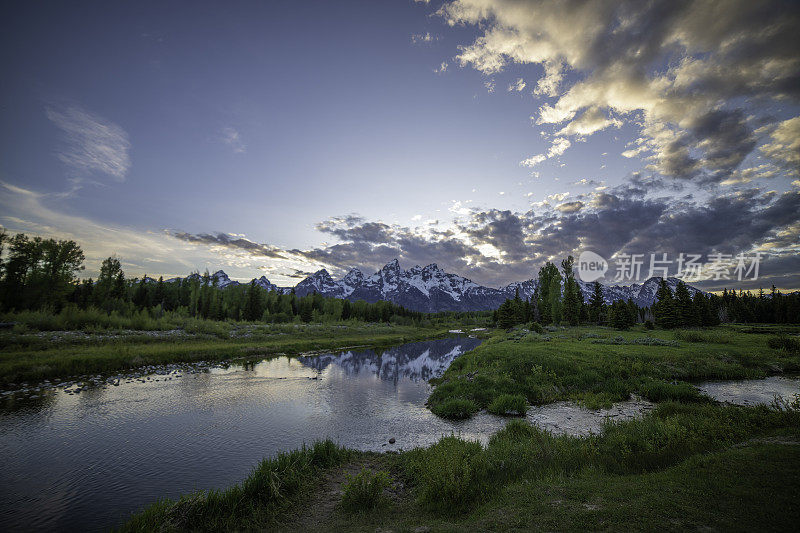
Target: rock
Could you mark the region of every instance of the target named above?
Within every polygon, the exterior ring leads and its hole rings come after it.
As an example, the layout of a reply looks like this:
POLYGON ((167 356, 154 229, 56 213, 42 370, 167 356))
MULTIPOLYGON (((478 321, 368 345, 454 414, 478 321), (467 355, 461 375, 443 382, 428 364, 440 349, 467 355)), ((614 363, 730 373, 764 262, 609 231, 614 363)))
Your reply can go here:
POLYGON ((388 442, 391 444, 393 444, 397 441, 396 440, 393 436, 392 438, 390 438, 388 442))

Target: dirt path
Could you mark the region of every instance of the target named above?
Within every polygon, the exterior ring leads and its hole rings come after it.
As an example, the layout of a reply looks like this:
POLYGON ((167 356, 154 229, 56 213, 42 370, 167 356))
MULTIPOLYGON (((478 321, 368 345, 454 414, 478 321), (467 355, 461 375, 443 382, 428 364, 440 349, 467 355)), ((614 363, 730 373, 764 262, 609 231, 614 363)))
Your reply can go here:
MULTIPOLYGON (((294 519, 282 527, 280 531, 311 531, 321 529, 337 511, 337 507, 341 500, 344 485, 347 481, 348 475, 353 476, 365 468, 373 471, 388 470, 388 462, 386 458, 379 455, 369 455, 355 460, 330 470, 324 474, 318 486, 302 505, 302 509, 294 519)), ((395 482, 387 491, 390 499, 398 499, 404 495, 405 490, 402 484, 395 482)))

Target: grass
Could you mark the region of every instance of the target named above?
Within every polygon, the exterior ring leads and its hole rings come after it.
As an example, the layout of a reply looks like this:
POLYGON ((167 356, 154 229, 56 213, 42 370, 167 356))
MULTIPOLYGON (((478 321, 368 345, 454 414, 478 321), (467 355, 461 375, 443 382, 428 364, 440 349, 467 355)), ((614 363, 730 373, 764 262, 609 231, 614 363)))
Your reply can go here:
MULTIPOLYGON (((461 418, 468 411, 471 415, 481 409, 496 410, 501 397, 523 397, 528 404, 545 404, 560 400, 575 400, 591 408, 606 407, 612 403, 629 399, 633 393, 656 402, 672 400, 686 402, 705 401, 690 384, 696 381, 757 378, 773 373, 800 370, 800 354, 796 337, 767 337, 734 327, 723 327, 702 331, 649 331, 640 326, 632 331, 620 332, 604 328, 582 327, 550 331, 542 335, 522 330, 495 333, 479 347, 456 359, 441 377, 430 382, 436 386, 428 401, 431 410, 439 416, 461 418), (470 409, 455 409, 454 399, 461 406, 472 404, 470 409)), ((785 331, 797 333, 800 328, 783 327, 785 331)))
POLYGON ((387 500, 384 495, 384 490, 390 486, 390 477, 388 472, 382 470, 375 472, 365 468, 355 476, 347 475, 347 481, 344 487, 340 505, 345 512, 354 513, 372 511, 385 504, 387 500))
POLYGON ((280 454, 276 457, 262 461, 242 483, 221 491, 201 492, 182 497, 178 501, 163 500, 154 504, 132 518, 119 530, 124 532, 185 530, 200 531, 225 531, 261 528, 276 524, 278 516, 300 502, 303 495, 309 492, 320 472, 343 463, 354 456, 352 452, 336 446, 331 440, 318 442, 308 448, 280 454))
MULTIPOLYGON (((438 337, 447 335, 447 328, 427 328, 370 324, 345 323, 332 325, 308 325, 250 326, 240 335, 231 335, 224 338, 213 335, 178 335, 156 336, 136 332, 132 334, 124 332, 68 336, 59 334, 54 338, 40 334, 26 334, 4 333, 0 337, 0 384, 88 374, 116 372, 143 366, 181 362, 214 361, 247 357, 264 357, 276 354, 296 353, 359 346, 382 346, 438 337)), ((234 328, 231 324, 217 323, 229 328, 234 328)))
POLYGON ((525 414, 527 410, 527 403, 525 397, 521 395, 503 394, 494 399, 488 406, 488 412, 502 416, 520 416, 525 414))

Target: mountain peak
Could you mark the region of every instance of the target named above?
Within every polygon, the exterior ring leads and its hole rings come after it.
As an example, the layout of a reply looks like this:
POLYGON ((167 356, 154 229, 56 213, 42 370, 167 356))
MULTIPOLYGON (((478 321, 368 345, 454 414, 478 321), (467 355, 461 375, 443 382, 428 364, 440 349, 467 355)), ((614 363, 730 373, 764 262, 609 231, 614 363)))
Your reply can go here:
POLYGON ((384 266, 382 270, 399 270, 400 268, 399 259, 395 258, 384 266))

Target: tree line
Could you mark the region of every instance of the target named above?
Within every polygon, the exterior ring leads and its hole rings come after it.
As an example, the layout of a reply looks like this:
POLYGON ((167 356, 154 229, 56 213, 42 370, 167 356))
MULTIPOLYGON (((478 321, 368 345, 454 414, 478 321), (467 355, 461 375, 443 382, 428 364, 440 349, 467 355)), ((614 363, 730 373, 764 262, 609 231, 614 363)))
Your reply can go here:
POLYGON ((538 283, 531 298, 521 299, 518 288, 514 298, 507 299, 491 316, 497 326, 505 329, 524 324, 566 324, 570 325, 587 324, 606 325, 620 329, 626 329, 643 322, 647 327, 659 327, 667 329, 682 327, 706 327, 728 322, 800 323, 800 291, 784 295, 773 286, 769 295, 762 290, 755 296, 752 292, 723 290, 722 296, 698 292, 692 295, 683 280, 677 282, 674 292, 662 277, 657 290, 655 303, 649 307, 640 307, 631 299, 613 301, 610 305, 605 302, 602 285, 595 280, 588 302, 584 302, 584 298, 573 272, 574 258, 570 256, 561 262, 561 270, 549 261, 538 272, 538 283))
POLYGON ((73 240, 45 239, 18 234, 11 237, 0 230, 0 311, 47 310, 57 314, 68 304, 83 309, 97 308, 106 312, 129 316, 138 311, 147 310, 156 318, 164 312, 173 312, 210 320, 240 320, 282 323, 298 320, 304 322, 351 320, 412 324, 428 316, 385 301, 372 303, 324 297, 316 293, 300 297, 292 291, 286 294, 266 290, 255 282, 223 288, 217 287, 217 280, 207 272, 167 281, 161 277, 157 280, 147 277, 129 279, 125 276, 120 259, 112 256, 102 262, 97 280, 77 278, 84 269, 84 255, 79 245, 73 240))

